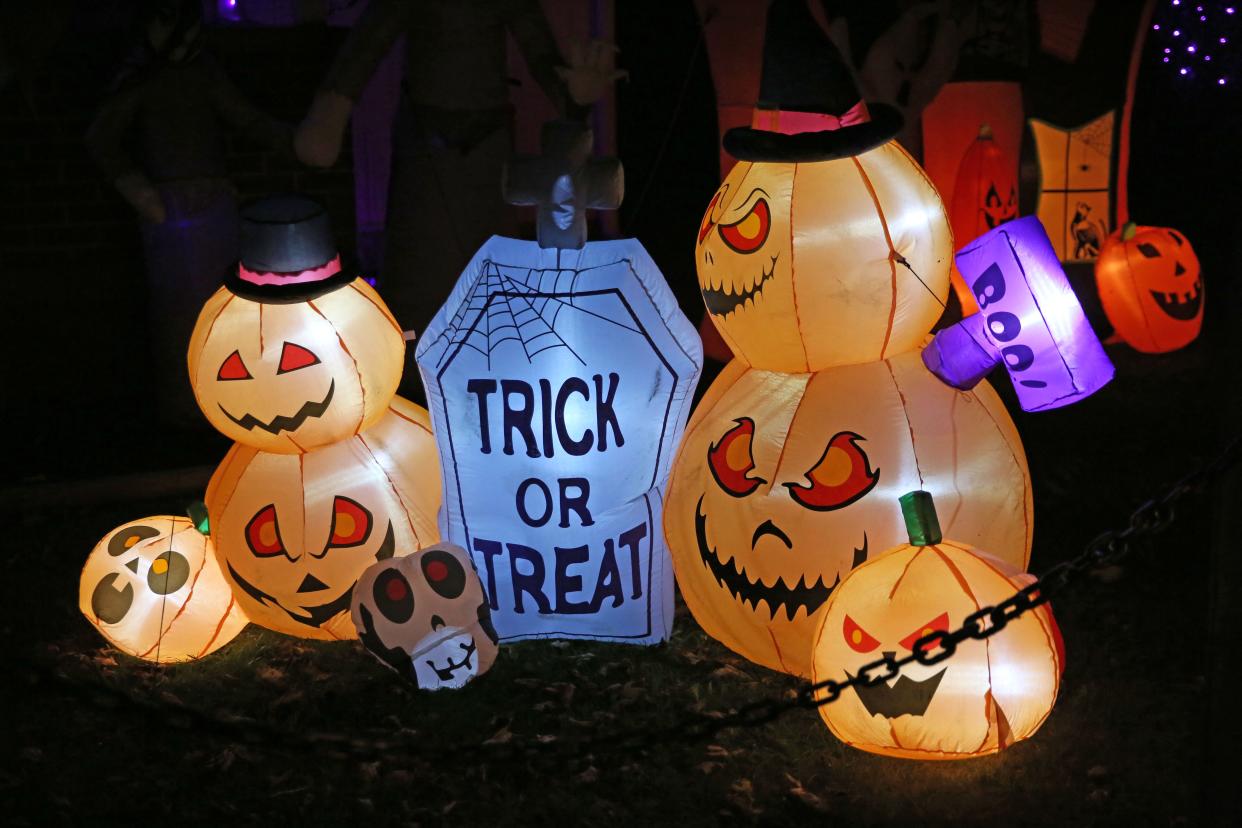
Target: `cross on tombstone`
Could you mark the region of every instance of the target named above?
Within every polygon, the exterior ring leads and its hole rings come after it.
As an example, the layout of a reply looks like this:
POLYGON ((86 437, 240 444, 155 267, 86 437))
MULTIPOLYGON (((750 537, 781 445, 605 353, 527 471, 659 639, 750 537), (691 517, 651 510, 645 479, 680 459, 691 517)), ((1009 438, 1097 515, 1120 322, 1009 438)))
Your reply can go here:
POLYGON ((593 140, 592 131, 579 122, 554 120, 544 123, 541 134, 541 156, 516 156, 505 165, 502 191, 507 202, 518 206, 537 206, 537 237, 540 248, 579 249, 586 245, 586 209, 618 209, 624 195, 624 176, 622 164, 617 158, 589 158, 593 140))

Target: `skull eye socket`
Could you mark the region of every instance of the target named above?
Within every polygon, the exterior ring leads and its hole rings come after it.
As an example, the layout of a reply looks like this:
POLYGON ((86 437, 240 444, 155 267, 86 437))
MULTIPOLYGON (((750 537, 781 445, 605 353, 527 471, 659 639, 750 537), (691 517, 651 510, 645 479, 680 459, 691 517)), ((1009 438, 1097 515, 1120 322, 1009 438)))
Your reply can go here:
POLYGON ((847 644, 855 651, 859 653, 867 653, 876 649, 880 642, 868 633, 848 615, 845 615, 843 625, 843 637, 847 644))
POLYGON ((113 536, 108 543, 107 551, 110 556, 115 557, 122 555, 134 547, 139 542, 159 535, 160 531, 156 528, 144 525, 138 525, 125 528, 113 536))
POLYGON ((372 592, 376 606, 384 617, 396 624, 406 623, 412 616, 414 609, 414 596, 409 583, 397 569, 389 568, 380 573, 376 579, 372 592))
POLYGON ((190 573, 190 565, 188 559, 180 553, 170 549, 157 557, 153 560, 148 570, 147 579, 148 585, 152 592, 159 595, 167 595, 175 592, 183 587, 189 579, 190 573))
POLYGON ((456 599, 463 593, 466 583, 466 572, 459 560, 448 552, 438 549, 431 549, 424 553, 420 561, 422 572, 428 583, 437 594, 446 599, 456 599))
POLYGON ((100 622, 107 624, 117 624, 125 617, 132 605, 134 596, 133 585, 127 582, 123 588, 117 589, 114 582, 121 576, 117 573, 109 573, 102 578, 92 592, 91 603, 92 612, 100 622))
POLYGON ((320 363, 319 359, 314 353, 302 346, 287 341, 283 343, 281 356, 277 372, 278 375, 294 371, 320 363))
POLYGON ((334 500, 330 547, 353 547, 365 543, 369 536, 372 525, 372 514, 357 502, 342 496, 337 496, 334 500))
POLYGON ((710 447, 708 453, 708 465, 717 484, 728 494, 734 497, 743 497, 753 492, 765 480, 751 475, 755 467, 753 460, 752 445, 755 428, 753 420, 745 417, 734 420, 738 424, 710 447))
POLYGON ((766 242, 770 229, 770 210, 766 200, 760 197, 744 217, 735 223, 718 225, 719 232, 726 245, 736 252, 746 254, 755 252, 766 242))
MULTIPOLYGON (((909 650, 913 651, 916 643, 919 639, 934 632, 941 631, 947 631, 949 627, 949 621, 947 612, 941 614, 923 625, 900 642, 901 646, 909 650)), ((924 646, 923 650, 928 649, 924 646)))
POLYGON ((270 557, 286 553, 280 534, 276 511, 274 505, 270 504, 254 515, 246 527, 244 532, 247 543, 252 553, 258 557, 270 557))
POLYGON ((879 469, 873 470, 866 454, 856 443, 866 438, 852 432, 840 432, 832 438, 820 459, 805 475, 810 484, 804 485, 794 482, 784 483, 793 499, 802 506, 817 511, 832 511, 849 505, 866 495, 879 481, 879 469))
POLYGON ((253 379, 240 355, 239 351, 235 350, 222 363, 218 371, 217 380, 222 381, 232 381, 253 379))

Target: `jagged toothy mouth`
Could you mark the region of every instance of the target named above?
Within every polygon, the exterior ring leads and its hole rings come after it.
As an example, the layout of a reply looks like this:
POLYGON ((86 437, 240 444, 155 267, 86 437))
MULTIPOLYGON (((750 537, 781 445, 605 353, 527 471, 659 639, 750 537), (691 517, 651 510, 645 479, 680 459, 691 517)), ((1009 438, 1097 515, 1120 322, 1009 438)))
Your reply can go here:
POLYGON ((701 292, 706 306, 711 315, 724 316, 742 306, 762 293, 764 285, 773 277, 778 256, 773 255, 770 259, 768 267, 764 269, 754 285, 736 294, 731 292, 731 286, 727 283, 720 288, 701 287, 701 292))
POLYGON ((1190 291, 1184 293, 1153 291, 1149 291, 1151 295, 1161 310, 1169 316, 1180 321, 1188 321, 1194 318, 1199 313, 1202 303, 1202 290, 1201 279, 1196 279, 1190 291))
MULTIPOLYGON (((760 600, 767 603, 772 620, 782 608, 791 622, 800 608, 805 608, 808 616, 817 611, 829 597, 840 581, 839 573, 831 585, 826 584, 822 576, 809 585, 804 574, 795 586, 790 586, 780 577, 770 586, 757 579, 751 579, 741 567, 735 555, 730 563, 724 563, 707 539, 706 518, 702 511, 703 498, 701 496, 696 506, 695 527, 700 557, 718 584, 757 612, 760 600)), ((862 546, 855 549, 851 568, 857 567, 867 559, 868 542, 865 533, 862 546)))
POLYGON ((233 415, 220 404, 219 409, 233 422, 244 429, 251 430, 257 428, 277 436, 282 431, 295 432, 307 419, 320 417, 326 412, 333 398, 335 381, 333 379, 324 398, 320 402, 309 401, 303 404, 299 411, 291 416, 278 415, 266 424, 250 413, 239 418, 233 415))
MULTIPOLYGON (((920 716, 924 715, 947 669, 946 667, 937 673, 921 681, 916 681, 904 675, 899 676, 892 685, 883 682, 870 686, 859 684, 852 685, 868 714, 892 719, 903 715, 920 716)), ((855 678, 846 670, 846 674, 851 681, 855 678)))

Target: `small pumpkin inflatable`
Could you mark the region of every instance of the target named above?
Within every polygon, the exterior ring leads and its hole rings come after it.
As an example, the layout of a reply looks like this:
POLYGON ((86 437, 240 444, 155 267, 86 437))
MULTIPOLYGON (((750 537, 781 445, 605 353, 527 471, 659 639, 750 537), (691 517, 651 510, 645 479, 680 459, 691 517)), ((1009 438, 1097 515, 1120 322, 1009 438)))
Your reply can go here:
POLYGON ((1148 353, 1168 352, 1184 347, 1198 337, 1202 324, 1204 294, 1199 262, 1188 240, 1179 232, 1170 228, 1140 226, 1130 222, 1119 232, 1109 236, 1095 265, 1096 284, 1104 311, 1118 336, 1137 350, 1148 353))
POLYGON ((203 307, 191 337, 187 360, 190 379, 198 404, 211 424, 232 440, 269 452, 297 454, 352 436, 374 423, 385 411, 398 386, 404 361, 404 341, 401 328, 376 292, 366 282, 342 270, 323 208, 307 198, 288 196, 265 199, 249 206, 242 213, 242 257, 237 269, 203 307))
MULTIPOLYGON (((1000 148, 989 125, 981 124, 976 140, 972 142, 963 157, 958 168, 949 214, 956 248, 960 248, 998 226, 1017 217, 1018 213, 1017 162, 1000 148)), ((963 315, 967 315, 978 312, 978 303, 955 268, 953 274, 953 287, 961 303, 963 315)))
POLYGON ((697 621, 708 633, 749 660, 803 677, 810 674, 810 645, 825 603, 849 571, 906 538, 900 515, 891 505, 900 493, 927 485, 941 491, 947 522, 954 535, 992 549, 1018 569, 1029 560, 1032 523, 1031 489, 1025 457, 1018 435, 999 398, 985 381, 968 392, 948 387, 926 369, 917 350, 887 360, 840 367, 812 374, 788 374, 751 369, 735 360, 725 368, 695 410, 674 464, 666 501, 664 527, 681 593, 697 621))
MULTIPOLYGON (((891 681, 846 689, 837 701, 820 707, 821 716, 835 736, 853 747, 889 756, 919 759, 960 759, 992 754, 1034 734, 1050 714, 1058 692, 1065 659, 1060 634, 1048 604, 1014 619, 991 638, 961 642, 952 657, 935 665, 909 664, 891 681)), ((901 499, 910 532, 910 543, 897 546, 854 570, 827 601, 814 641, 812 681, 846 680, 883 655, 906 656, 926 634, 956 628, 980 607, 998 604, 1034 580, 1010 564, 964 544, 943 540, 928 493, 920 491, 901 499)))
POLYGON ((233 639, 247 623, 218 565, 210 540, 185 517, 160 515, 129 522, 109 532, 91 551, 80 578, 79 608, 85 617, 115 648, 135 657, 162 663, 188 661, 208 655, 233 639))
POLYGON ((206 498, 212 532, 224 574, 251 620, 273 630, 305 638, 340 639, 357 636, 348 614, 356 579, 371 563, 409 553, 438 539, 436 516, 440 501, 440 480, 436 448, 426 410, 395 396, 384 417, 361 434, 302 455, 272 454, 239 443, 230 450, 209 483, 206 498))
POLYGON ((360 641, 377 659, 423 690, 457 689, 489 670, 497 655, 498 636, 491 620, 491 608, 469 556, 463 548, 452 544, 438 544, 400 558, 375 563, 363 572, 354 595, 351 612, 360 641))

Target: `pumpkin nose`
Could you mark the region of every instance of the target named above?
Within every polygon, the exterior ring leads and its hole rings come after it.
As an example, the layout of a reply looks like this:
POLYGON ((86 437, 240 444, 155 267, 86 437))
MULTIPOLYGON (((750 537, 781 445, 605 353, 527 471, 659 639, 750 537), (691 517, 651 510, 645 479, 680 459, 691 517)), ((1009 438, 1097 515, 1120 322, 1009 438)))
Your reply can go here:
POLYGON ((896 651, 882 651, 882 655, 886 660, 890 660, 894 658, 896 654, 896 651))
POLYGON ((328 588, 328 585, 308 573, 298 588, 297 593, 303 593, 320 591, 328 588))
POLYGON ((438 629, 445 626, 444 620, 438 615, 433 615, 430 620, 432 632, 438 629))

